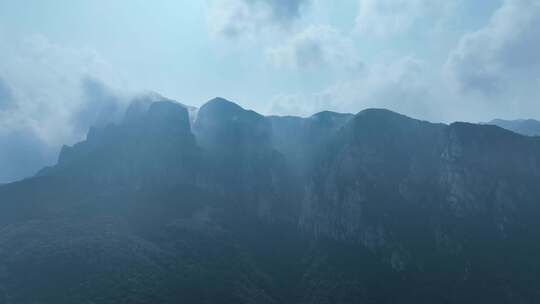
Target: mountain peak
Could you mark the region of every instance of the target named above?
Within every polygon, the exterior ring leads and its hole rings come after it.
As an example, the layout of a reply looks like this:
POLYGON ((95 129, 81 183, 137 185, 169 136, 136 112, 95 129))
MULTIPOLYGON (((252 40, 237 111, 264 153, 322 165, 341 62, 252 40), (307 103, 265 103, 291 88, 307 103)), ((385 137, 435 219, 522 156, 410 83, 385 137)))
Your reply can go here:
POLYGON ((505 119, 495 119, 487 123, 487 124, 499 126, 500 127, 523 135, 534 136, 540 136, 540 121, 533 119, 503 120, 505 119))
POLYGON ((201 107, 202 108, 207 107, 222 109, 220 110, 239 111, 244 110, 241 106, 231 101, 221 97, 217 97, 210 100, 201 107))
POLYGON ((190 128, 189 121, 189 114, 185 106, 179 103, 172 101, 159 101, 153 103, 148 110, 147 115, 148 119, 153 122, 159 123, 163 123, 180 124, 181 127, 189 129, 190 128))
POLYGON ((420 123, 420 121, 398 113, 385 109, 379 109, 373 108, 364 110, 355 115, 351 120, 351 124, 353 124, 355 129, 369 129, 373 131, 378 130, 386 130, 391 129, 400 128, 414 124, 420 123))
POLYGON ((215 98, 203 105, 200 109, 194 125, 194 130, 197 135, 199 142, 203 147, 207 145, 213 146, 217 144, 219 146, 252 145, 258 146, 269 141, 271 130, 271 123, 267 118, 253 111, 245 109, 235 103, 222 98, 215 98))
POLYGON ((322 111, 317 113, 316 113, 309 117, 310 119, 319 120, 335 119, 344 118, 349 118, 355 115, 348 113, 342 113, 330 111, 322 111))
POLYGON ((364 110, 363 110, 356 114, 356 117, 371 117, 383 119, 413 119, 407 116, 387 109, 381 108, 369 108, 364 110))
POLYGON ((168 99, 157 93, 153 92, 149 92, 147 93, 141 94, 134 97, 131 101, 127 109, 124 117, 124 121, 133 121, 139 119, 146 114, 152 104, 159 101, 173 101, 168 99))

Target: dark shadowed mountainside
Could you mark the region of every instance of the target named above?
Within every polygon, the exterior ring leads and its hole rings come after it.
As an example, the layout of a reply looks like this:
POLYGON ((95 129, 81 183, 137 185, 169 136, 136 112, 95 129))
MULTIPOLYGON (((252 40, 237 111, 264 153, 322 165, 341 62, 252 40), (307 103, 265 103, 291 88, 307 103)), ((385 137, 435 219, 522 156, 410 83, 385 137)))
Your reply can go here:
POLYGON ((86 140, 71 147, 64 147, 55 166, 43 169, 33 178, 0 186, 0 303, 32 304, 93 303, 519 303, 537 303, 540 298, 540 187, 540 138, 523 136, 492 125, 457 123, 449 125, 420 121, 383 109, 367 109, 355 115, 323 112, 307 118, 264 116, 217 97, 197 110, 155 95, 151 100, 135 100, 120 123, 90 129, 86 140))

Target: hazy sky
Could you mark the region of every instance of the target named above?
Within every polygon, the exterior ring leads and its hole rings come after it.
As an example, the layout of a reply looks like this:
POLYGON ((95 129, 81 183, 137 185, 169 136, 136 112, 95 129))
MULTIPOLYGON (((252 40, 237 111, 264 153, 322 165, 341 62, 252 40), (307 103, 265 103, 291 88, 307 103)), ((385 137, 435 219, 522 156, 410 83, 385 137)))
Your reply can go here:
POLYGON ((456 120, 485 121, 494 118, 540 118, 540 0, 206 0, 48 0, 0 0, 0 182, 27 175, 43 164, 54 162, 59 146, 82 139, 89 125, 117 117, 133 93, 150 90, 184 103, 197 106, 216 96, 228 98, 244 106, 266 114, 310 115, 321 110, 356 112, 369 107, 385 107, 417 118, 448 122, 456 120))

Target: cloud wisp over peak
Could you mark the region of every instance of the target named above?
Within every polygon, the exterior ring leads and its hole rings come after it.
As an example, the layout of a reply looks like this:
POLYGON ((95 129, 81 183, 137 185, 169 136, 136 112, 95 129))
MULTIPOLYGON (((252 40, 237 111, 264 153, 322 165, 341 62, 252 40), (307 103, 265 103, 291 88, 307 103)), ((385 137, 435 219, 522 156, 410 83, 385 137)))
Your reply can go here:
POLYGON ((0 144, 3 148, 0 157, 0 183, 32 175, 45 165, 55 163, 59 148, 64 144, 71 144, 84 138, 90 126, 114 121, 124 103, 123 99, 100 81, 98 77, 109 83, 115 83, 111 67, 93 51, 86 49, 66 48, 53 43, 42 36, 30 36, 19 39, 8 39, 0 36, 0 71, 6 73, 0 76, 0 144))

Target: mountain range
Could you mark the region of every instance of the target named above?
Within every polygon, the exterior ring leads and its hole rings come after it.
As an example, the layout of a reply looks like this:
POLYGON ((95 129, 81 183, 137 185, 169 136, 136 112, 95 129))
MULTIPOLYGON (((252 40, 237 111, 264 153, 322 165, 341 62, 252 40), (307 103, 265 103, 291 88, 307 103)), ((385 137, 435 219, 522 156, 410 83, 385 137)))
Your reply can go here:
POLYGON ((508 120, 499 119, 495 119, 487 123, 489 124, 498 126, 523 135, 532 136, 540 136, 540 121, 533 119, 508 120))
POLYGON ((222 98, 215 98, 196 110, 171 100, 154 96, 131 103, 121 123, 90 129, 85 141, 62 149, 57 164, 25 180, 0 186, 0 303, 20 304, 41 303, 478 303, 537 303, 540 298, 540 146, 540 138, 520 135, 496 126, 466 123, 438 124, 422 121, 383 109, 367 109, 355 115, 325 111, 306 118, 261 115, 222 98))

